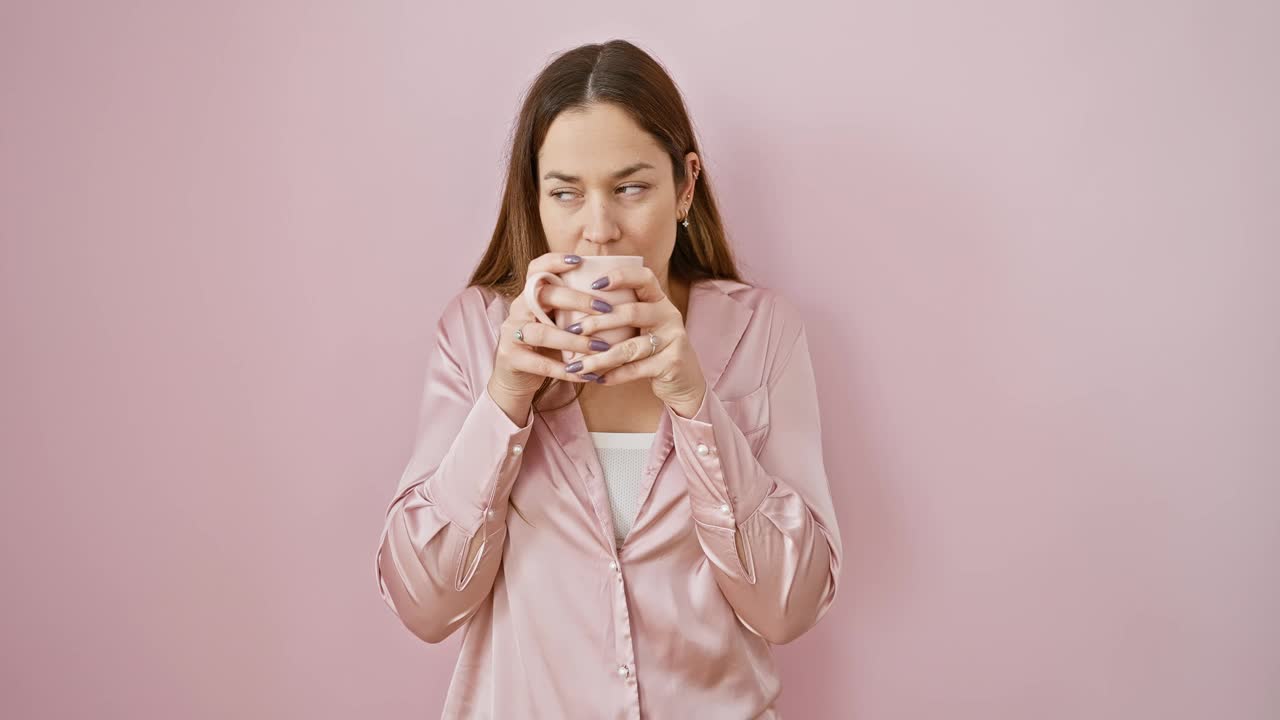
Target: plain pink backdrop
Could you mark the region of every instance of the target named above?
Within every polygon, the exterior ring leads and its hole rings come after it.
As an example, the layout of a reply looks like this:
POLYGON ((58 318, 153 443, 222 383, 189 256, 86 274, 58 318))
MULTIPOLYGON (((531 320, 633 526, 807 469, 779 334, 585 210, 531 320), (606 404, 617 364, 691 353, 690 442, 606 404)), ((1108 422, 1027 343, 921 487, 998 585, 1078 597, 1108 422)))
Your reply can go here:
POLYGON ((830 473, 847 551, 841 597, 817 630, 777 652, 786 672, 782 708, 791 719, 1261 720, 1280 717, 1280 219, 1280 56, 1275 2, 866 2, 826 6, 759 2, 446 4, 371 2, 6 2, 0 8, 0 289, 3 341, 3 620, 0 716, 8 718, 435 718, 455 660, 456 640, 428 647, 403 630, 378 597, 372 563, 384 510, 408 455, 435 316, 478 259, 495 219, 504 145, 523 89, 555 51, 622 36, 654 52, 685 91, 735 244, 751 279, 783 290, 809 313, 830 473))

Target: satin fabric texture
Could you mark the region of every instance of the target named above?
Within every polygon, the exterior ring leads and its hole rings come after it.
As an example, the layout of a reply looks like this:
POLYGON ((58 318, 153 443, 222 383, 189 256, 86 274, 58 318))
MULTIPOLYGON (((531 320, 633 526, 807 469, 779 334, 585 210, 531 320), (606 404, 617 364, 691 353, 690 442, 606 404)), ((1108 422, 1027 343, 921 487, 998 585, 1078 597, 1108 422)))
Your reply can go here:
MULTIPOLYGON (((685 326, 708 384, 703 404, 691 419, 666 408, 650 451, 633 528, 617 547, 604 477, 579 403, 530 415, 523 427, 513 422, 487 392, 500 327, 511 301, 484 287, 471 286, 452 296, 436 322, 412 454, 390 501, 376 554, 375 571, 381 598, 407 629, 427 643, 439 643, 461 628, 461 647, 441 717, 473 719, 776 718, 781 683, 770 646, 791 641, 814 626, 832 605, 839 583, 842 547, 823 458, 817 389, 803 319, 795 306, 775 291, 728 280, 698 280, 691 285, 685 326)), ((539 407, 559 407, 572 397, 573 386, 563 382, 539 407)))

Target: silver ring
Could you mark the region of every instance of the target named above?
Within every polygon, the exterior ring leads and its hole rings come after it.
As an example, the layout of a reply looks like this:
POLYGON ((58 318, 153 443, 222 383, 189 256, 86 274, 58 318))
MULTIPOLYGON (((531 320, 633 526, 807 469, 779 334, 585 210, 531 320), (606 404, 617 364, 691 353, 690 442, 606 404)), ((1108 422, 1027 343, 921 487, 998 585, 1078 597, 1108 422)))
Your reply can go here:
POLYGON ((514 332, 514 336, 517 341, 524 342, 524 335, 521 328, 517 328, 514 332))
POLYGON ((660 341, 658 337, 650 331, 649 338, 651 347, 651 351, 649 357, 652 357, 656 352, 660 341))

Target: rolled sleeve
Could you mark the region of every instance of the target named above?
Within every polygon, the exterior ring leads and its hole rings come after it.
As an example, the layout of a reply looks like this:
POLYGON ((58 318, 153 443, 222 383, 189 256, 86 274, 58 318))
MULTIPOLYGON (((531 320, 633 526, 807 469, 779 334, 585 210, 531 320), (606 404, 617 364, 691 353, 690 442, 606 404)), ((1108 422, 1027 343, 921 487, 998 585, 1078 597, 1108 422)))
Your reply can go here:
POLYGON ((532 431, 534 415, 531 411, 525 426, 516 425, 486 390, 482 392, 458 432, 450 452, 444 459, 435 478, 449 478, 449 482, 425 483, 421 486, 440 507, 445 516, 454 524, 472 535, 488 521, 503 521, 508 498, 523 461, 524 451, 532 431))
POLYGON ((513 422, 466 367, 468 353, 489 352, 484 297, 474 286, 461 292, 447 305, 436 325, 436 347, 431 356, 425 379, 413 452, 389 505, 374 564, 379 590, 385 602, 415 634, 428 642, 440 642, 470 618, 488 597, 500 566, 505 539, 509 495, 523 463, 534 422, 533 412, 522 427, 513 422))
POLYGON ((817 389, 803 326, 796 322, 792 343, 769 375, 769 431, 757 454, 719 397, 709 388, 701 406, 691 418, 683 418, 668 407, 673 427, 674 449, 687 477, 687 492, 698 540, 716 574, 718 585, 744 625, 774 644, 789 642, 813 626, 832 604, 838 587, 842 547, 823 458, 817 389))
POLYGON ((754 583, 754 570, 739 554, 737 544, 738 527, 751 516, 775 485, 773 478, 759 467, 750 444, 714 391, 708 389, 699 410, 690 418, 685 418, 668 408, 673 425, 674 450, 685 468, 688 479, 687 490, 693 517, 703 531, 702 537, 709 556, 724 573, 754 583))

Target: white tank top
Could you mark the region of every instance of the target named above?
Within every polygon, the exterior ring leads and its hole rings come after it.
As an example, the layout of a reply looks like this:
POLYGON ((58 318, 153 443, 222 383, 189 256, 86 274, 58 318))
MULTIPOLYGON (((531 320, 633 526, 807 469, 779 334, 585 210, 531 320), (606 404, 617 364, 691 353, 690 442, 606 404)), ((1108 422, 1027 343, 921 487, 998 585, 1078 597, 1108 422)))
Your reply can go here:
POLYGON ((643 476, 650 449, 656 433, 623 433, 591 432, 590 434, 604 473, 611 508, 616 543, 619 547, 630 530, 637 511, 643 476))

